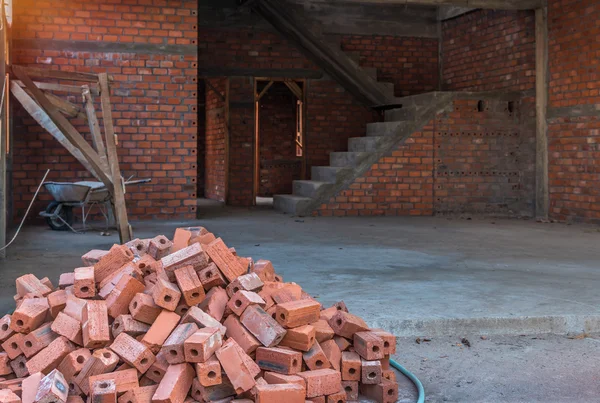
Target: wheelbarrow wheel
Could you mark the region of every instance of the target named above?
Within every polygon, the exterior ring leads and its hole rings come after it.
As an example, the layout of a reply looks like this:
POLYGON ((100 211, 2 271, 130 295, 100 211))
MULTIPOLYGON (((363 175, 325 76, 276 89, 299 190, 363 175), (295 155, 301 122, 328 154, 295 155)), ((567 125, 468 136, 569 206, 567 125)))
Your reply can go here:
MULTIPOLYGON (((52 230, 59 231, 68 231, 73 224, 73 211, 72 207, 63 205, 58 215, 63 219, 56 217, 46 217, 46 221, 52 230), (69 224, 67 226, 65 222, 69 224)), ((46 209, 46 213, 54 215, 55 212, 61 203, 54 201, 48 205, 46 209)))

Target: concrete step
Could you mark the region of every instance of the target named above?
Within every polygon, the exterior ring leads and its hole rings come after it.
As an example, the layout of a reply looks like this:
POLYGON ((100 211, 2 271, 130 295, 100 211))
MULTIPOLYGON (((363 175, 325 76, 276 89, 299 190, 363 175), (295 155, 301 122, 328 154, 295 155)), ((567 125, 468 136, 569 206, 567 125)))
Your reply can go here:
POLYGON ((311 178, 316 181, 319 181, 331 183, 336 183, 338 173, 339 173, 348 168, 339 167, 323 166, 313 166, 311 169, 311 178))
POLYGON ((379 122, 367 124, 367 137, 380 137, 394 135, 400 128, 405 122, 399 121, 395 121, 393 122, 379 122))
POLYGON ((372 152, 376 151, 380 140, 385 137, 379 136, 371 136, 369 137, 360 137, 350 138, 348 142, 349 151, 354 152, 372 152))
POLYGON ((315 198, 319 196, 319 194, 327 190, 333 186, 333 183, 311 180, 294 180, 293 183, 293 193, 295 196, 299 196, 311 198, 315 198))
POLYGON ((407 107, 392 109, 385 111, 385 121, 387 122, 400 121, 404 121, 413 119, 416 117, 417 107, 415 106, 407 107))
POLYGON ((359 163, 363 158, 367 157, 369 153, 363 152, 332 152, 330 155, 330 166, 335 167, 353 167, 359 164, 359 163))
POLYGON ((291 214, 297 214, 305 209, 313 200, 311 198, 293 195, 275 195, 273 205, 276 210, 291 214))

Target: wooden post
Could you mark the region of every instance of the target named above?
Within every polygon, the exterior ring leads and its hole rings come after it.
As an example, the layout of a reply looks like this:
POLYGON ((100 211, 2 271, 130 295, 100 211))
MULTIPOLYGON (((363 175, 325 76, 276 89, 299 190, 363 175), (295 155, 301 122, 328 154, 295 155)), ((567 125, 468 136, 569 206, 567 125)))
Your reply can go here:
POLYGON ((540 220, 547 220, 549 212, 549 191, 548 168, 548 141, 547 118, 548 90, 548 50, 547 27, 547 8, 539 8, 535 10, 536 22, 536 217, 540 220))
MULTIPOLYGON (((0 79, 3 83, 0 87, 4 92, 0 95, 5 102, 1 105, 0 114, 0 249, 6 245, 7 209, 7 161, 8 155, 7 150, 8 128, 8 113, 7 102, 9 94, 9 77, 6 73, 6 66, 3 56, 0 65, 0 79)), ((5 30, 6 24, 2 24, 3 28, 0 34, 0 54, 4 56, 6 43, 5 38, 6 33, 5 30)), ((5 249, 0 252, 0 258, 6 257, 5 249)), ((3 11, 0 14, 1 18, 4 18, 3 11)))
POLYGON ((112 195, 117 225, 121 243, 125 243, 133 239, 133 235, 128 220, 124 192, 124 185, 119 166, 116 142, 113 123, 110 99, 110 91, 108 81, 108 77, 106 73, 99 73, 99 79, 101 98, 101 102, 105 135, 107 156, 114 188, 112 195))
POLYGON ((92 135, 92 140, 94 147, 100 156, 100 158, 106 165, 108 172, 108 165, 106 151, 95 109, 90 89, 89 87, 85 86, 83 89, 82 94, 85 101, 85 108, 91 135, 92 135))
POLYGON ((230 155, 229 156, 230 150, 230 79, 226 77, 225 102, 224 108, 225 122, 225 154, 224 163, 225 167, 224 178, 224 203, 227 204, 228 202, 229 189, 230 155))

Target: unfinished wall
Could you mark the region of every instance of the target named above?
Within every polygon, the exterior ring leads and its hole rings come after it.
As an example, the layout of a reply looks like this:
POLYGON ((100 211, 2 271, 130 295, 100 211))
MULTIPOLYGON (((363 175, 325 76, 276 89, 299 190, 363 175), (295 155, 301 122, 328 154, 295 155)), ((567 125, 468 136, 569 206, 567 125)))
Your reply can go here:
POLYGON ((277 83, 271 87, 266 95, 261 99, 259 119, 260 123, 260 179, 258 196, 265 197, 271 197, 276 194, 291 194, 293 189, 292 181, 301 179, 302 157, 296 157, 296 105, 297 99, 283 83, 277 83))
POLYGON ((548 5, 549 55, 549 113, 548 117, 550 214, 551 218, 563 221, 582 221, 600 223, 600 118, 598 114, 600 79, 598 72, 598 54, 600 50, 600 39, 597 25, 600 18, 600 9, 598 1, 586 0, 549 0, 548 5))
POLYGON ((413 134, 401 145, 384 156, 352 184, 318 209, 314 214, 343 216, 358 215, 386 215, 481 214, 508 216, 524 215, 529 216, 533 215, 534 152, 535 131, 532 112, 529 101, 521 102, 517 97, 510 111, 507 101, 487 100, 480 112, 480 100, 457 97, 451 111, 439 114, 420 131, 413 134))
POLYGON ((228 78, 213 78, 206 80, 206 124, 205 129, 206 133, 205 150, 205 184, 204 191, 205 197, 211 199, 219 201, 225 201, 226 179, 225 164, 226 166, 226 139, 227 133, 226 98, 228 78))
MULTIPOLYGON (((126 195, 130 219, 183 217, 192 219, 196 208, 197 64, 197 16, 195 0, 141 2, 133 4, 104 0, 83 0, 76 2, 61 0, 23 0, 14 3, 13 61, 17 64, 50 68, 66 71, 107 72, 115 77, 111 96, 116 133, 119 137, 119 155, 123 177, 152 178, 151 184, 129 188, 126 195)), ((49 179, 72 181, 90 178, 82 166, 22 111, 18 111, 13 146, 14 217, 21 217, 46 167, 53 170, 49 179)), ((33 211, 42 209, 50 197, 43 193, 33 211)), ((75 125, 83 134, 89 131, 84 121, 74 121, 75 125)), ((69 100, 79 104, 81 96, 74 96, 69 100)))
POLYGON ((495 90, 527 90, 535 88, 535 20, 533 11, 509 11, 477 10, 442 23, 442 89, 448 90, 490 91, 495 90))
POLYGON ((395 96, 400 97, 438 90, 439 82, 439 43, 437 38, 402 37, 375 35, 344 35, 341 40, 342 49, 347 52, 357 52, 360 57, 360 66, 377 68, 377 81, 393 83, 395 87, 395 96))

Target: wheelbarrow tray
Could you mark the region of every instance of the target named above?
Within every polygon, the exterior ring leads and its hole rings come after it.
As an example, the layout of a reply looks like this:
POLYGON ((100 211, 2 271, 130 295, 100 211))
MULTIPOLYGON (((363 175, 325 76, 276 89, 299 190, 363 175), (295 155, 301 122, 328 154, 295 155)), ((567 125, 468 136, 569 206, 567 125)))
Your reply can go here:
POLYGON ((50 194, 51 194, 55 201, 62 203, 79 203, 83 202, 87 199, 88 195, 95 187, 100 188, 105 186, 100 182, 93 182, 88 182, 47 182, 43 185, 50 194))

